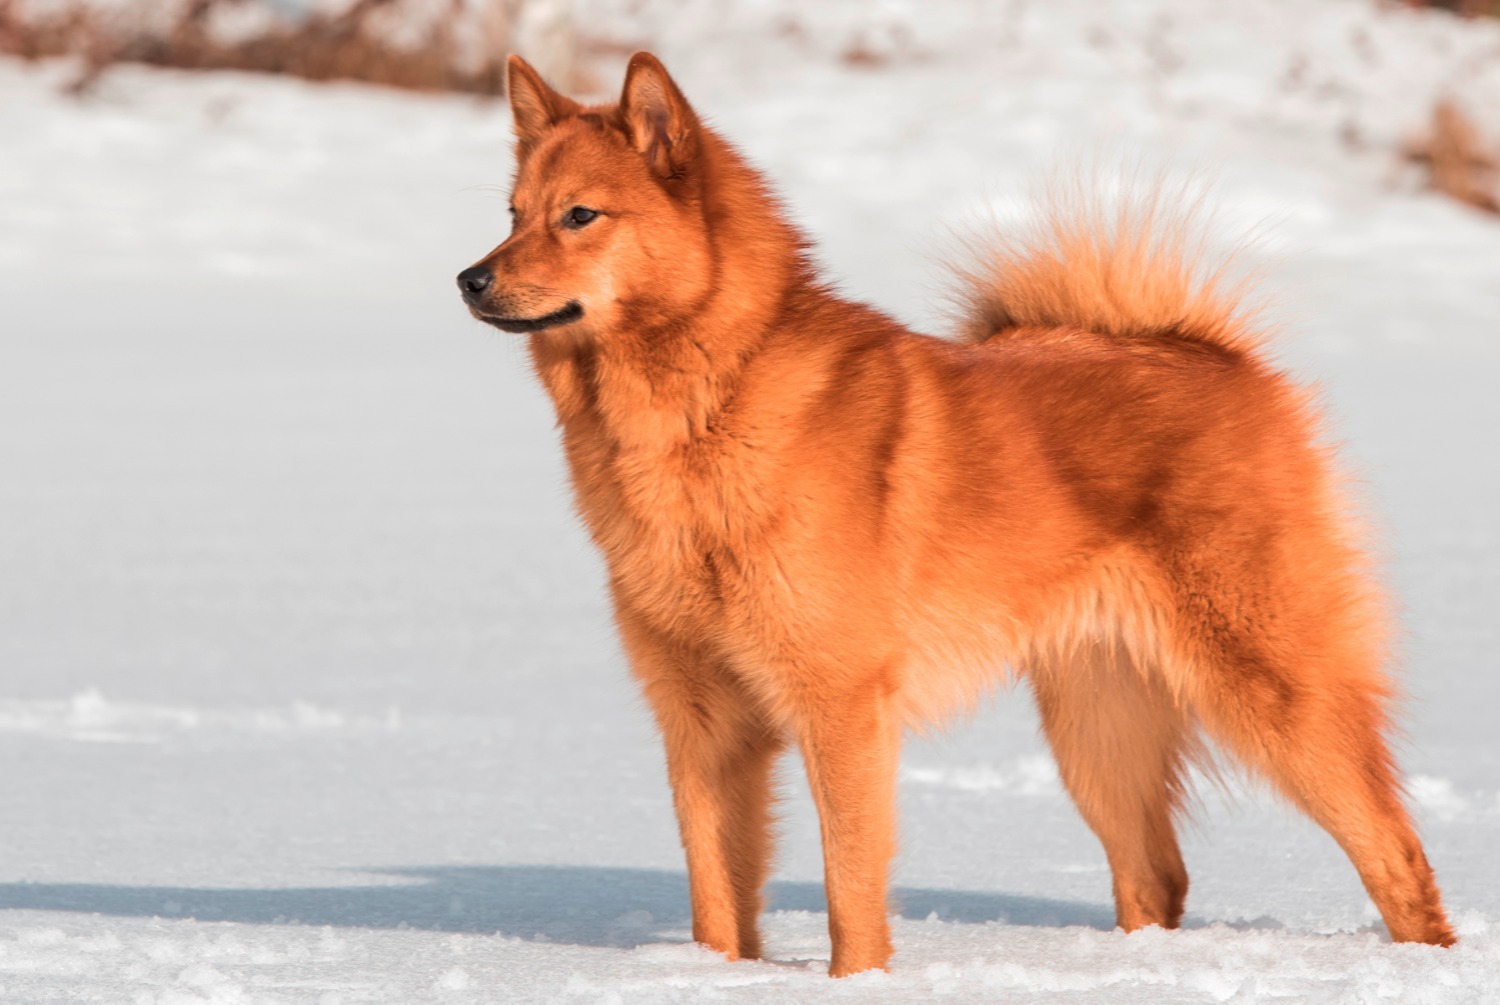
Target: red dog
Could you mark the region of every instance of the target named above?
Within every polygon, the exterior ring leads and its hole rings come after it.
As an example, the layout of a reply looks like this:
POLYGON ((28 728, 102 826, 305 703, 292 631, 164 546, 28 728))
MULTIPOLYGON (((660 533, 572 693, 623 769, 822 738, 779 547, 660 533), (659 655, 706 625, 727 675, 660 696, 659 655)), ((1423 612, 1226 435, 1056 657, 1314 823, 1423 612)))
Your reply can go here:
POLYGON ((901 732, 972 700, 1011 668, 1032 686, 1063 781, 1108 854, 1120 927, 1177 926, 1189 884, 1172 827, 1200 727, 1326 829, 1348 853, 1395 940, 1454 943, 1384 739, 1390 688, 1381 671, 1386 623, 1306 392, 1268 365, 1236 305, 1195 275, 1181 230, 1141 207, 1118 216, 1054 214, 1050 233, 1028 249, 995 251, 971 279, 963 342, 921 336, 824 286, 762 177, 698 118, 658 60, 637 54, 617 104, 584 107, 550 89, 525 62, 512 57, 509 80, 518 156, 511 236, 458 280, 472 313, 504 331, 527 333, 536 370, 555 404, 580 508, 609 565, 619 631, 661 728, 688 865, 695 939, 734 958, 760 955, 757 921, 768 864, 772 764, 789 740, 801 747, 821 818, 834 976, 885 966, 890 954, 886 896, 901 732))

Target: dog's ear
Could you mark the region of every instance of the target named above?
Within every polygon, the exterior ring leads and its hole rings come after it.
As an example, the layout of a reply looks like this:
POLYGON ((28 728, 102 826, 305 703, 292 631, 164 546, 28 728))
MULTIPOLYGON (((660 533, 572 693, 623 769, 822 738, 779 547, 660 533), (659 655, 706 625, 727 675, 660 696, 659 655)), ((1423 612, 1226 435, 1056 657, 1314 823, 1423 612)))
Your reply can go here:
POLYGON ((518 141, 518 153, 524 156, 533 147, 544 132, 559 121, 577 112, 581 108, 578 104, 549 87, 533 67, 517 55, 511 54, 508 60, 507 90, 513 117, 514 130, 518 141))
POLYGON ((659 60, 647 52, 638 52, 632 57, 626 75, 620 102, 620 108, 632 144, 658 176, 664 178, 681 178, 698 153, 698 122, 694 112, 659 60))

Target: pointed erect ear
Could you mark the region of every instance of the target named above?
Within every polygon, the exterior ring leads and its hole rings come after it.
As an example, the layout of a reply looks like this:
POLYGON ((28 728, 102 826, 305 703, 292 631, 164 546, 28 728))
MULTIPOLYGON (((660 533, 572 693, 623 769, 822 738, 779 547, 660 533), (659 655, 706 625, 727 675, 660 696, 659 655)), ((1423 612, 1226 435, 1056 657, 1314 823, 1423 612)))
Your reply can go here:
POLYGON ((531 149, 546 130, 559 121, 577 112, 580 107, 577 103, 553 90, 542 79, 535 69, 517 55, 512 54, 508 60, 508 72, 507 87, 519 152, 523 154, 531 149))
POLYGON ((649 53, 638 52, 630 60, 619 105, 632 145, 646 160, 656 174, 663 178, 681 177, 698 153, 698 122, 695 114, 659 60, 649 53))

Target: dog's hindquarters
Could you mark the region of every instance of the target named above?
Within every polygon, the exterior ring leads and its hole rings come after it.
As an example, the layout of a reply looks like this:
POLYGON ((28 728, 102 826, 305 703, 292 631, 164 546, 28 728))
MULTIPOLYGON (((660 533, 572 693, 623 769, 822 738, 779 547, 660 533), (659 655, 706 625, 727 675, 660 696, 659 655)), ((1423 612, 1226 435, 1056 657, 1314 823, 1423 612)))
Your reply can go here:
MULTIPOLYGON (((1067 609, 1022 659, 1061 779, 1106 853, 1112 872, 1118 925, 1127 931, 1148 925, 1178 926, 1188 883, 1173 824, 1186 796, 1186 768, 1201 757, 1200 725, 1221 750, 1275 788, 1328 832, 1349 856, 1394 940, 1450 945, 1455 941, 1432 873, 1403 803, 1396 769, 1386 741, 1390 687, 1382 671, 1381 610, 1337 524, 1325 514, 1307 514, 1276 532, 1284 540, 1267 547, 1265 529, 1230 522, 1101 578, 1117 588, 1090 591, 1089 618, 1067 609), (1122 578, 1139 584, 1132 590, 1117 589, 1122 578)), ((1270 520, 1266 497, 1246 507, 1270 520)))
POLYGON ((1039 229, 980 248, 976 266, 963 271, 964 336, 1009 361, 1012 401, 1032 401, 1039 455, 1090 531, 1079 553, 1121 547, 1132 592, 1118 593, 1112 614, 1151 631, 1124 631, 1125 656, 1078 633, 1100 627, 1063 605, 1043 622, 1026 656, 1044 723, 1066 784, 1110 855, 1121 926, 1178 921, 1185 878, 1170 825, 1194 719, 1226 751, 1266 778, 1332 835, 1351 859, 1396 941, 1454 942, 1432 874, 1405 809, 1386 735, 1391 688, 1382 670, 1386 621, 1371 574, 1356 546, 1308 396, 1264 363, 1239 297, 1224 294, 1224 263, 1204 254, 1197 220, 1173 211, 1159 191, 1107 212, 1092 204, 1053 206, 1039 229))

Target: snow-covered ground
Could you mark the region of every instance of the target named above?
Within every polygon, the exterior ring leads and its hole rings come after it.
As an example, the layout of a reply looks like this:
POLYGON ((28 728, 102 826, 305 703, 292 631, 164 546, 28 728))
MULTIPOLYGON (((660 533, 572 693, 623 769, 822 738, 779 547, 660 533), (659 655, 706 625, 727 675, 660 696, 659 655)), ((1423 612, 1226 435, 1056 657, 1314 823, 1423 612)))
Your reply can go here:
MULTIPOLYGON (((907 747, 893 972, 829 982, 815 823, 793 760, 764 961, 730 964, 690 944, 683 870, 657 745, 609 632, 599 566, 572 517, 549 411, 516 344, 466 317, 451 277, 504 236, 509 124, 504 105, 290 81, 118 68, 82 100, 59 96, 73 68, 0 63, 0 970, 0 1002, 541 1002, 997 1000, 1067 1002, 1364 1001, 1478 1003, 1500 996, 1500 632, 1500 394, 1500 223, 1420 190, 1393 153, 1451 86, 1500 127, 1500 28, 1343 0, 1197 3, 600 3, 578 19, 596 36, 656 46, 699 108, 769 170, 847 288, 926 328, 939 327, 931 254, 988 208, 1009 212, 1057 158, 1098 151, 1214 172, 1227 225, 1267 225, 1257 247, 1289 365, 1327 383, 1329 406, 1386 534, 1388 574, 1405 608, 1406 764, 1419 821, 1464 943, 1452 951, 1389 944, 1348 863, 1323 833, 1250 788, 1205 796, 1184 844, 1194 884, 1184 931, 1115 934, 1104 856, 1062 793, 1019 692, 944 736, 907 747)), ((613 88, 623 56, 598 56, 597 81, 613 88)))

